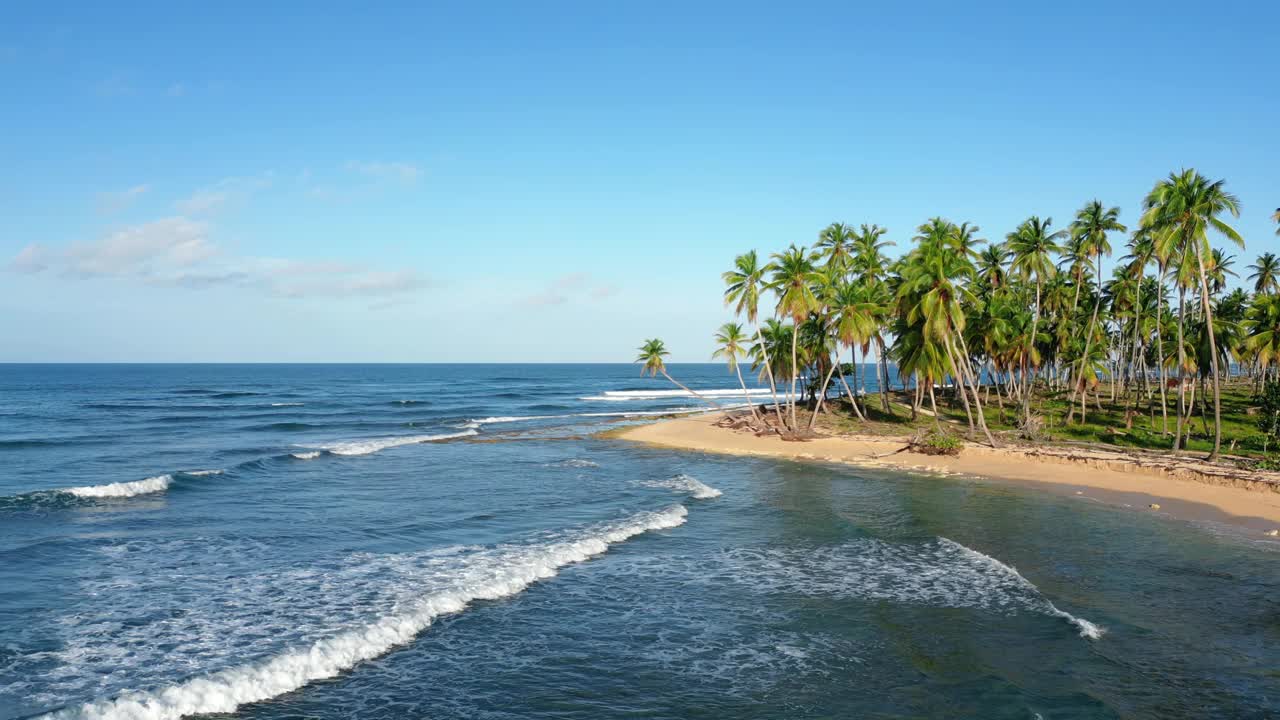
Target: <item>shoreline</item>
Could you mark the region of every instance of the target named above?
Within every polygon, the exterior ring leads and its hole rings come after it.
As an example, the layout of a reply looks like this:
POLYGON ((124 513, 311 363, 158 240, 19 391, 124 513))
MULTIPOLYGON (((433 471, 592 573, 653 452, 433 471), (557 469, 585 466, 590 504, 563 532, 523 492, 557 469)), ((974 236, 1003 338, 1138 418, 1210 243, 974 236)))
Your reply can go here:
POLYGON ((996 449, 967 443, 959 456, 932 456, 899 451, 908 439, 873 436, 829 436, 802 442, 785 441, 775 436, 758 437, 753 434, 717 426, 717 413, 658 421, 621 430, 613 437, 654 446, 714 453, 845 464, 863 467, 922 471, 945 475, 966 475, 997 480, 1183 520, 1215 522, 1247 529, 1250 536, 1267 538, 1266 533, 1280 528, 1280 481, 1259 474, 1201 465, 1190 459, 1081 448, 1011 446, 996 449))

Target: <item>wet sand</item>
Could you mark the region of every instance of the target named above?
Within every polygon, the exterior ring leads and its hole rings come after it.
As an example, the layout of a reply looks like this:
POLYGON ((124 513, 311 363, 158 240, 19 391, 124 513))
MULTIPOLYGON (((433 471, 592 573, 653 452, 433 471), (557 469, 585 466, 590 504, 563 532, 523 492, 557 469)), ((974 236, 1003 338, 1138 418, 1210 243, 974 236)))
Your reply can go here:
POLYGON ((666 447, 725 454, 762 456, 933 472, 944 475, 978 476, 1043 487, 1047 490, 1185 520, 1224 523, 1244 528, 1256 536, 1280 528, 1280 486, 1261 474, 1225 470, 1219 477, 1194 468, 1190 462, 1143 462, 1119 452, 1047 448, 1012 447, 996 449, 968 444, 959 456, 931 456, 899 451, 907 439, 863 436, 822 437, 804 442, 787 442, 775 436, 764 437, 716 426, 717 415, 704 415, 661 421, 624 430, 616 436, 628 440, 666 447))

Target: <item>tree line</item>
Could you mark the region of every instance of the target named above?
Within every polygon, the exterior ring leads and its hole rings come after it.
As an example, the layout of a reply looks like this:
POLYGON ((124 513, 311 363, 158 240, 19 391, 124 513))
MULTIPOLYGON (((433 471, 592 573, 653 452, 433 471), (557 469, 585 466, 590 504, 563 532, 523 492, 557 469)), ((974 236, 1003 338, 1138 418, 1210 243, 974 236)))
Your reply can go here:
MULTIPOLYGON (((1240 215, 1240 203, 1221 180, 1212 181, 1194 170, 1183 170, 1158 181, 1142 201, 1142 214, 1131 226, 1122 222, 1120 209, 1095 200, 1086 203, 1065 227, 1057 228, 1051 218, 1032 215, 998 241, 984 240, 977 225, 934 217, 918 227, 905 254, 891 260, 886 229, 873 224, 826 226, 811 246, 792 245, 763 261, 754 250, 738 255, 723 276, 725 303, 738 317, 717 330, 715 358, 724 358, 746 392, 740 360, 772 391, 767 409, 749 408, 756 421, 786 435, 811 431, 834 383, 857 419, 867 418, 866 373, 874 371, 880 411, 892 414, 890 360, 894 365, 914 421, 927 402, 936 421, 938 389, 951 394, 965 408, 969 435, 997 445, 982 407, 994 397, 1002 412, 1016 413, 1016 424, 1028 438, 1037 435, 1046 394, 1069 397, 1065 423, 1085 423, 1091 396, 1098 409, 1104 391, 1126 404, 1126 425, 1145 409, 1176 450, 1187 446, 1198 386, 1202 413, 1212 395, 1215 459, 1221 450, 1221 385, 1235 366, 1260 381, 1280 369, 1280 258, 1265 252, 1247 267, 1249 289, 1226 290, 1237 259, 1211 244, 1214 237, 1244 248, 1244 239, 1229 222, 1240 215), (1107 277, 1102 259, 1113 255, 1113 242, 1124 250, 1107 277), (797 409, 803 403, 813 410, 803 422, 797 409), (858 364, 875 350, 878 362, 858 364)), ((652 338, 639 349, 645 372, 667 376, 664 343, 652 338)), ((1280 225, 1280 208, 1271 218, 1280 225)))

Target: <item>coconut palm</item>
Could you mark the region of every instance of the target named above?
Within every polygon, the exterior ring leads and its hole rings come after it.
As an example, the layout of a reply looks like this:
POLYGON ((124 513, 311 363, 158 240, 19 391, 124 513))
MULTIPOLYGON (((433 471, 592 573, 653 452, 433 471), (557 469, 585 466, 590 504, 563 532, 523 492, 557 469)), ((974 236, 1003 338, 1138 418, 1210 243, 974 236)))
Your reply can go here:
POLYGON ((715 338, 717 346, 712 355, 713 359, 724 358, 730 371, 735 373, 742 389, 752 415, 757 420, 761 419, 744 381, 738 361, 747 351, 746 344, 748 340, 740 324, 727 322, 717 332, 715 338))
MULTIPOLYGON (((722 278, 726 286, 724 293, 724 300, 726 307, 732 305, 737 316, 745 316, 748 323, 755 327, 757 344, 764 345, 758 318, 758 310, 761 290, 764 285, 764 277, 766 268, 760 265, 756 251, 752 250, 735 258, 733 269, 723 273, 722 278)), ((772 399, 779 427, 784 426, 784 420, 777 394, 777 385, 771 363, 766 362, 762 365, 770 387, 772 399)))
MULTIPOLYGON (((1007 236, 1006 243, 1012 257, 1011 270, 1019 275, 1024 282, 1034 277, 1035 297, 1032 325, 1027 338, 1028 343, 1033 342, 1036 336, 1041 312, 1042 293, 1045 280, 1054 274, 1055 269, 1050 256, 1059 249, 1058 241, 1067 236, 1066 231, 1051 232, 1052 218, 1041 218, 1033 215, 1007 236)), ((1023 386, 1023 423, 1030 425, 1030 399, 1032 366, 1025 364, 1022 368, 1023 386)), ((1032 347, 1027 347, 1023 360, 1027 363, 1032 359, 1032 347)))
POLYGON ((1249 270, 1253 271, 1247 278, 1254 283, 1254 292, 1261 294, 1272 294, 1280 290, 1280 259, 1276 254, 1268 252, 1260 255, 1255 263, 1249 266, 1249 270))
MULTIPOLYGON (((1095 199, 1079 210, 1070 228, 1072 242, 1079 244, 1085 256, 1094 262, 1095 277, 1097 281, 1098 298, 1093 305, 1093 312, 1085 336, 1085 345, 1078 376, 1083 377, 1086 371, 1085 363, 1090 356, 1090 347, 1096 324, 1102 296, 1102 282, 1101 261, 1102 255, 1111 255, 1111 247, 1108 237, 1108 232, 1126 232, 1127 228, 1118 221, 1120 211, 1118 207, 1104 208, 1101 202, 1095 199)), ((1085 422, 1086 403, 1085 392, 1081 390, 1081 424, 1085 422)))
MULTIPOLYGON (((888 231, 875 224, 862 224, 859 231, 854 238, 854 255, 853 272, 859 281, 871 287, 871 291, 880 305, 886 309, 893 294, 886 284, 889 263, 884 253, 884 248, 892 246, 894 242, 881 239, 888 231)), ((874 334, 873 339, 877 349, 878 360, 877 367, 877 380, 882 410, 887 413, 891 413, 891 406, 889 400, 889 387, 890 381, 886 346, 882 331, 884 326, 883 321, 874 334)))
MULTIPOLYGON (((840 284, 834 288, 829 301, 829 308, 833 318, 833 331, 840 343, 850 348, 855 372, 857 367, 857 351, 860 347, 865 355, 871 341, 878 333, 883 319, 884 309, 877 299, 876 289, 867 284, 854 282, 840 284)), ((840 380, 856 415, 863 418, 857 399, 841 372, 840 380)))
POLYGON ((1256 295, 1246 315, 1247 334, 1245 345, 1253 354, 1263 372, 1268 373, 1273 366, 1280 365, 1280 294, 1256 295))
MULTIPOLYGON (((816 269, 809 254, 803 248, 793 245, 783 253, 775 253, 767 269, 770 274, 769 288, 775 293, 778 299, 776 311, 780 316, 789 317, 797 327, 813 312, 821 306, 814 292, 815 286, 823 281, 823 277, 816 269)), ((799 333, 792 333, 791 393, 789 410, 791 427, 795 431, 798 427, 796 413, 796 381, 799 374, 797 339, 799 333)))
POLYGON ((723 409, 719 404, 696 392, 679 382, 669 375, 666 368, 665 359, 670 353, 666 350, 664 342, 659 339, 655 338, 644 341, 635 362, 642 363, 641 375, 655 376, 659 374, 686 392, 719 409, 723 409))
POLYGON ((828 268, 839 273, 846 272, 852 261, 854 233, 853 229, 843 223, 833 223, 819 232, 819 238, 815 246, 816 259, 822 259, 828 268))
POLYGON ((1206 259, 1209 254, 1208 232, 1210 228, 1244 248, 1244 241, 1237 231, 1220 218, 1226 212, 1235 217, 1239 217, 1239 200, 1225 189, 1223 180, 1209 181, 1194 170, 1185 170, 1180 173, 1174 173, 1156 185, 1144 201, 1143 224, 1150 228, 1158 243, 1177 246, 1184 254, 1195 258, 1200 289, 1201 307, 1207 327, 1214 394, 1214 447, 1209 459, 1218 458, 1221 444, 1221 419, 1220 380, 1206 259))

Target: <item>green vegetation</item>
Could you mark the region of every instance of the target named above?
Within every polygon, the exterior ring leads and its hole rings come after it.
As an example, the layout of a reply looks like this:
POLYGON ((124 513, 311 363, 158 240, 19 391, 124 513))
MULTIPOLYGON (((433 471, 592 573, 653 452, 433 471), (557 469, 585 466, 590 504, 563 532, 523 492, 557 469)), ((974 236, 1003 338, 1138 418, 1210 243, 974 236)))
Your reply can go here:
MULTIPOLYGON (((755 250, 740 255, 723 275, 725 303, 747 324, 727 323, 717 335, 717 352, 744 386, 739 359, 772 389, 772 413, 752 408, 753 422, 784 435, 802 437, 812 430, 883 433, 930 425, 940 439, 949 423, 964 426, 967 437, 993 445, 1015 439, 1091 442, 1131 447, 1205 451, 1212 460, 1222 452, 1264 455, 1277 441, 1252 415, 1280 372, 1280 258, 1265 252, 1248 269, 1252 292, 1225 289, 1236 259, 1209 242, 1220 237, 1243 249, 1245 241, 1227 221, 1240 215, 1239 201, 1218 182, 1186 169, 1158 181, 1142 201, 1143 215, 1130 227, 1121 222, 1120 210, 1095 199, 1083 205, 1067 228, 1056 229, 1051 218, 1032 215, 996 243, 983 239, 977 226, 934 217, 918 227, 905 254, 893 261, 885 255, 887 230, 874 225, 829 224, 810 248, 792 245, 762 264, 755 250), (1126 252, 1105 275, 1103 260, 1112 256, 1114 240, 1127 236, 1126 252), (875 372, 878 403, 868 403, 867 372, 875 372), (879 363, 858 365, 875 348, 879 363), (889 376, 888 360, 897 364, 897 380, 889 376), (773 305, 762 317, 761 302, 773 305)), ((661 341, 650 339, 640 353, 647 372, 666 375, 661 341)))

